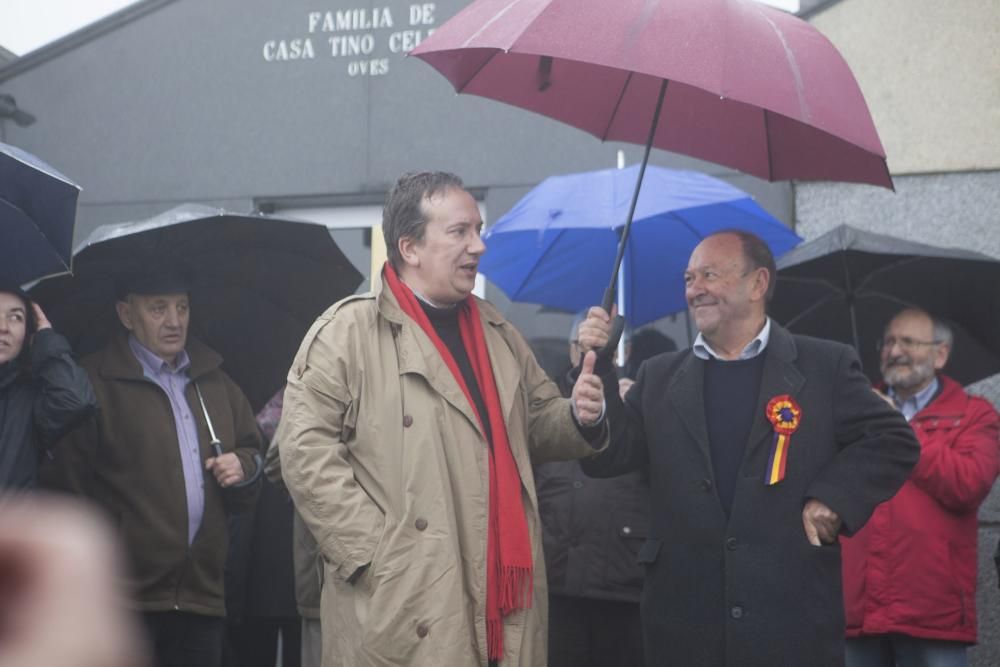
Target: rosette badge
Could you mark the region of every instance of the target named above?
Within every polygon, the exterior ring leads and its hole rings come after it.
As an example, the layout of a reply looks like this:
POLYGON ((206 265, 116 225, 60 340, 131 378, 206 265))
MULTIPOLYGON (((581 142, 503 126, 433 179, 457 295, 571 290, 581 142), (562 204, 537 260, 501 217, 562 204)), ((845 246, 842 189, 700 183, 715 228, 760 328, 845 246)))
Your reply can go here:
POLYGON ((800 407, 790 395, 785 394, 773 397, 768 403, 766 409, 766 416, 773 426, 774 434, 772 447, 765 476, 765 485, 775 485, 784 479, 786 472, 788 453, 792 434, 797 430, 801 422, 802 412, 800 407))

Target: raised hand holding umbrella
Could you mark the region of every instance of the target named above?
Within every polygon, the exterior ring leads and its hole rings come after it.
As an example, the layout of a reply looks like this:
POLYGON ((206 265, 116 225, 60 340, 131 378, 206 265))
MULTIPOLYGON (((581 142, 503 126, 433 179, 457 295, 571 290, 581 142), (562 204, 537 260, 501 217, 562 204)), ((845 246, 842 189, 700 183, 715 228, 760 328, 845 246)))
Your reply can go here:
MULTIPOLYGON (((859 87, 841 55, 815 28, 789 14, 746 0, 621 0, 613 4, 602 0, 477 0, 448 21, 412 52, 443 74, 457 91, 492 98, 560 120, 605 140, 645 144, 644 166, 653 146, 722 164, 765 179, 837 180, 892 186, 883 150, 859 87)), ((628 216, 614 269, 617 275, 632 216, 628 216)), ((616 274, 603 298, 605 307, 612 301, 616 274)), ((640 170, 632 202, 636 202, 643 178, 640 170)))

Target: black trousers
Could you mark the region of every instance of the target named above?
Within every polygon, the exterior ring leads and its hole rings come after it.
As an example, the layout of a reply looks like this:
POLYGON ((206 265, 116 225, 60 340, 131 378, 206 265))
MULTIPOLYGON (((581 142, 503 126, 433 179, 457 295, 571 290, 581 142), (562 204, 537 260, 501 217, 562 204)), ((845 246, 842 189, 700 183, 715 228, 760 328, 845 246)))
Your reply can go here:
POLYGON ((277 617, 273 618, 254 617, 245 619, 239 624, 229 628, 228 635, 231 650, 227 663, 233 667, 274 667, 277 663, 278 638, 280 633, 282 650, 281 667, 301 667, 301 618, 296 616, 288 618, 277 617))
POLYGON ((612 601, 554 595, 549 596, 549 636, 548 667, 643 667, 643 643, 638 603, 612 601))
POLYGON ((218 667, 221 659, 224 629, 224 618, 177 611, 145 612, 143 618, 153 651, 155 667, 218 667))

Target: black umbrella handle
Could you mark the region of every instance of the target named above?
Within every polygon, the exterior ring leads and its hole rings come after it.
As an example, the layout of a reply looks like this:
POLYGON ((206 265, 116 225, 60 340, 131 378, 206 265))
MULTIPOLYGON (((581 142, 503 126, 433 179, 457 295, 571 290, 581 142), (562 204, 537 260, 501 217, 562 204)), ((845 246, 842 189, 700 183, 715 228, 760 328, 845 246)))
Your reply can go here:
MULTIPOLYGON (((237 483, 232 484, 229 488, 242 488, 254 484, 261 475, 263 471, 263 464, 262 457, 256 453, 252 456, 255 464, 255 473, 249 478, 237 483)), ((216 439, 211 442, 210 444, 216 457, 222 456, 224 452, 222 443, 216 439)))
POLYGON ((251 477, 240 482, 232 484, 230 488, 241 488, 255 484, 263 472, 263 460, 259 453, 254 453, 253 458, 255 466, 255 471, 251 477))
MULTIPOLYGON (((611 321, 611 327, 609 333, 609 338, 604 347, 597 351, 598 357, 606 359, 613 359, 625 327, 625 318, 620 315, 615 315, 611 321)), ((615 292, 613 288, 609 287, 605 292, 602 308, 610 314, 614 302, 615 292)))

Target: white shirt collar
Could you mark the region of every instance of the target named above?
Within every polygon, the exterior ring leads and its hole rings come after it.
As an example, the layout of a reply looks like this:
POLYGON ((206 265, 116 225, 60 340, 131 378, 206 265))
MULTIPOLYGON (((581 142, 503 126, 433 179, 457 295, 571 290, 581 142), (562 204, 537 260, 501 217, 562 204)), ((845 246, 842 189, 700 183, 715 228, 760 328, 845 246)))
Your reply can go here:
MULTIPOLYGON (((771 327, 771 322, 770 318, 765 318, 765 323, 758 335, 744 347, 738 359, 743 360, 754 358, 763 352, 768 345, 771 327)), ((692 349, 693 354, 700 359, 705 360, 713 359, 725 360, 713 350, 700 331, 694 342, 692 349)))

